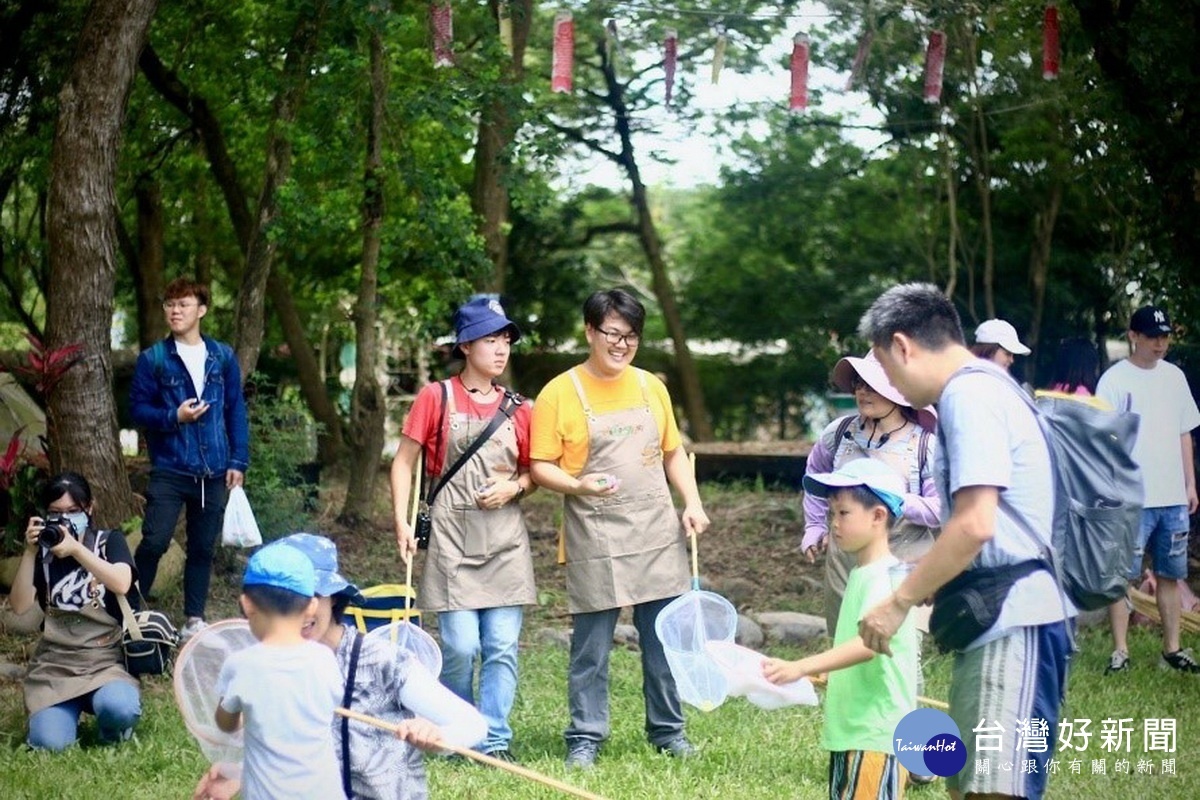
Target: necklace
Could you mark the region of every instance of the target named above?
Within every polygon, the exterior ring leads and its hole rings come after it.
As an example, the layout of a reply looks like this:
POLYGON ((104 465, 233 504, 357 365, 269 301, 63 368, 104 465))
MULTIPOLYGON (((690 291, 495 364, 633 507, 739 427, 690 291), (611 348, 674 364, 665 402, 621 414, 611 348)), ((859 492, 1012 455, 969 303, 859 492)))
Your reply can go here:
POLYGON ((486 391, 482 389, 470 387, 463 380, 461 376, 459 377, 460 382, 468 393, 473 395, 477 395, 481 398, 491 397, 497 390, 496 384, 490 381, 486 391))
MULTIPOLYGON (((893 429, 882 434, 879 439, 875 449, 881 449, 889 440, 891 436, 905 428, 908 424, 908 420, 902 418, 900 425, 893 429)), ((867 449, 870 449, 872 443, 876 432, 878 428, 878 421, 877 421, 868 440, 867 449)))

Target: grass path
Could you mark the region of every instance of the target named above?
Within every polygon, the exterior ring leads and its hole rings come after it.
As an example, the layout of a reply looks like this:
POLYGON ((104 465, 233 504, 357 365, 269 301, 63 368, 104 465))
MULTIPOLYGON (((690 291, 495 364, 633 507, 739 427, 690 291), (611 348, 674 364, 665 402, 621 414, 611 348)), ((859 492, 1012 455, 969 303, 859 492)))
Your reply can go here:
MULTIPOLYGON (((654 753, 643 737, 639 666, 636 653, 620 648, 613 653, 613 733, 592 773, 566 773, 562 768, 566 652, 541 645, 522 650, 520 692, 513 718, 516 750, 525 765, 614 800, 654 798, 709 798, 723 800, 825 797, 825 755, 819 746, 821 710, 806 707, 765 712, 735 698, 708 714, 689 709, 689 736, 704 749, 701 759, 679 763, 654 753)), ((1048 797, 1081 800, 1117 798, 1200 798, 1200 679, 1160 672, 1155 665, 1157 642, 1151 631, 1133 631, 1134 670, 1114 679, 1102 676, 1108 645, 1104 631, 1086 632, 1070 682, 1065 719, 1090 719, 1091 742, 1080 754, 1080 774, 1070 773, 1069 755, 1060 762, 1060 773, 1052 778, 1048 797), (1146 753, 1143 744, 1145 719, 1176 719, 1176 753, 1146 753), (1130 753, 1102 749, 1101 720, 1131 718, 1130 753), (1174 758, 1177 775, 1160 775, 1163 758, 1174 758), (1138 760, 1153 764, 1153 774, 1137 774, 1138 760), (1104 759, 1105 774, 1093 774, 1093 760, 1104 759), (1129 759, 1129 774, 1117 772, 1120 758, 1129 759)), ((0 685, 0 796, 8 800, 29 799, 116 800, 123 798, 186 798, 206 764, 182 725, 165 680, 156 679, 147 685, 144 716, 134 741, 118 747, 97 747, 90 719, 85 725, 82 746, 62 755, 27 752, 21 745, 26 725, 17 684, 0 685)), ((436 798, 474 800, 482 797, 541 798, 557 796, 552 790, 488 767, 433 760, 430 765, 431 795, 436 798)), ((929 660, 927 693, 937 698, 946 696, 949 660, 936 656, 929 660)), ((911 797, 945 797, 944 789, 937 786, 912 790, 911 797)))

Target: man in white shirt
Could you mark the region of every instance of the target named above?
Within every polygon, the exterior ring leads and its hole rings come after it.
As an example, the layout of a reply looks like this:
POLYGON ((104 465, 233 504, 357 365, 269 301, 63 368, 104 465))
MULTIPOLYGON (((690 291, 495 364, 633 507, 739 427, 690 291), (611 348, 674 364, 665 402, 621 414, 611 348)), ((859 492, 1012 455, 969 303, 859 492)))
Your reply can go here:
MULTIPOLYGON (((1181 369, 1163 360, 1169 347, 1172 328, 1166 312, 1158 306, 1144 306, 1131 316, 1128 333, 1131 349, 1130 357, 1113 365, 1101 376, 1096 393, 1114 408, 1140 414, 1140 425, 1132 456, 1142 470, 1145 494, 1137 551, 1132 554, 1131 579, 1140 576, 1144 554, 1149 551, 1156 580, 1156 601, 1162 622, 1163 648, 1160 666, 1187 673, 1200 673, 1200 666, 1189 649, 1181 649, 1179 581, 1187 578, 1187 542, 1191 515, 1198 507, 1191 431, 1200 424, 1200 413, 1181 369)), ((1115 647, 1106 674, 1129 669, 1127 638, 1130 610, 1124 598, 1110 606, 1109 613, 1115 647)))

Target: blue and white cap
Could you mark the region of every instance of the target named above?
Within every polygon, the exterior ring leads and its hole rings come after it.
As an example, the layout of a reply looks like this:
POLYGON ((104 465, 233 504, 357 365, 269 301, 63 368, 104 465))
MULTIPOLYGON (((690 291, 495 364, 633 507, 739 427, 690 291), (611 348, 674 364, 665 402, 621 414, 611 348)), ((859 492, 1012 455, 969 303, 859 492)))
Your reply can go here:
POLYGON ((903 497, 906 492, 904 480, 892 469, 880 461, 869 458, 860 458, 850 461, 834 472, 805 475, 802 481, 805 491, 817 497, 826 498, 831 493, 839 489, 861 486, 866 488, 878 497, 897 518, 903 514, 904 502, 903 497))
POLYGON ((300 532, 279 539, 277 543, 288 546, 299 551, 311 561, 315 574, 315 595, 326 597, 345 594, 349 596, 353 604, 361 602, 362 596, 358 588, 342 576, 339 571, 337 548, 334 542, 327 537, 315 534, 300 532))

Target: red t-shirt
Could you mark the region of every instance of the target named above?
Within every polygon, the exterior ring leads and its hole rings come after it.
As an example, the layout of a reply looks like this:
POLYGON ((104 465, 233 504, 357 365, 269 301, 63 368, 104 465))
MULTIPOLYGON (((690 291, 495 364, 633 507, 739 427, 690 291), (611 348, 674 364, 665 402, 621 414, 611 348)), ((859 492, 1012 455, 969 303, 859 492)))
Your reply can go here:
MULTIPOLYGON (((426 385, 419 392, 403 425, 402 434, 422 445, 424 450, 426 474, 433 476, 441 475, 448 437, 448 430, 443 427, 439 452, 434 452, 438 442, 437 429, 443 418, 441 385, 437 382, 426 385)), ((475 418, 490 420, 498 410, 504 391, 496 391, 489 397, 480 401, 477 394, 469 393, 456 376, 450 380, 451 388, 454 393, 454 405, 457 413, 466 413, 475 418)), ((518 465, 523 470, 528 468, 530 461, 530 425, 532 401, 525 399, 513 415, 518 451, 518 465)))

